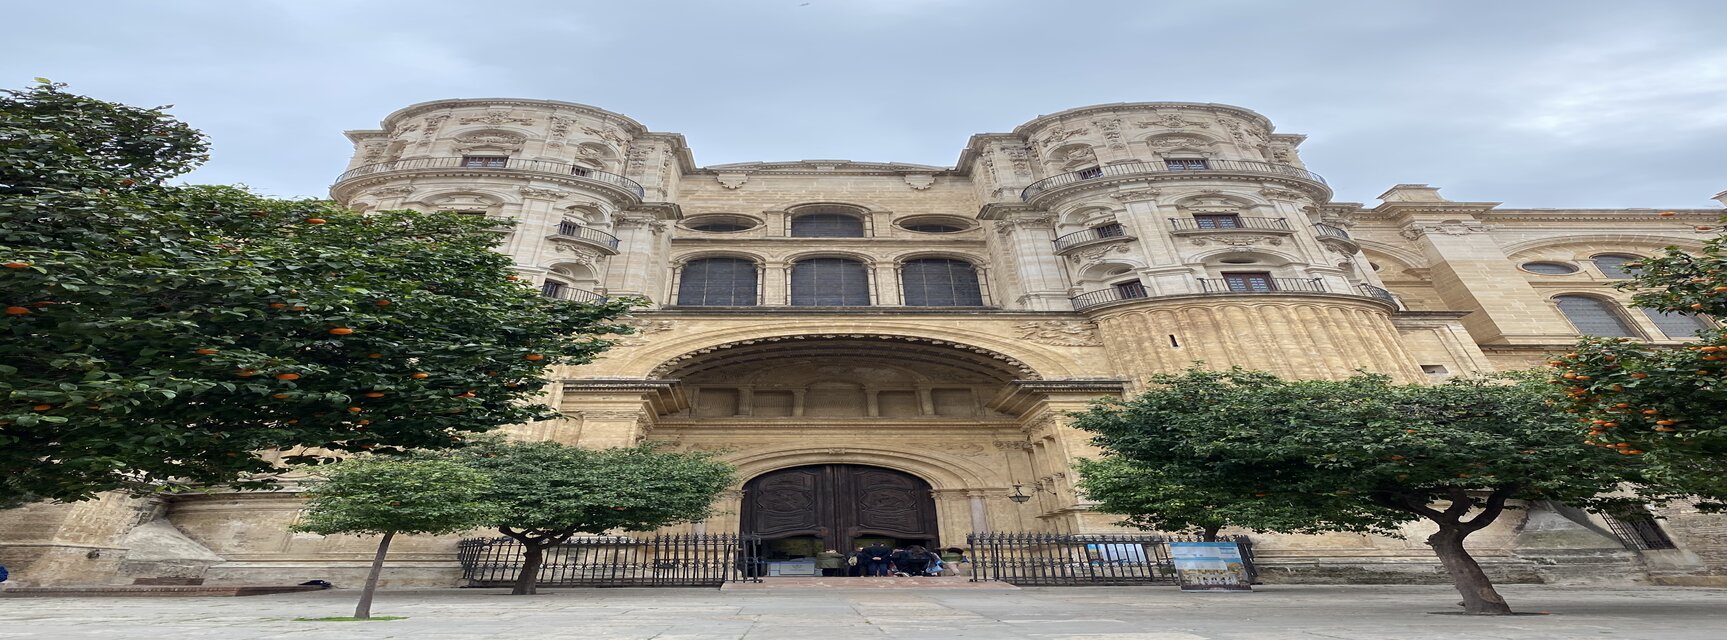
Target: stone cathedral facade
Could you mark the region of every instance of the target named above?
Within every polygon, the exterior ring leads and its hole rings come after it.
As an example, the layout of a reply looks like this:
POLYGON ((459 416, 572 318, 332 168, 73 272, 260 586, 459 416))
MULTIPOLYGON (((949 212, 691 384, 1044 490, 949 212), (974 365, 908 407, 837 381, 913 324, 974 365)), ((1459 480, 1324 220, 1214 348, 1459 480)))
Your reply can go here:
MULTIPOLYGON (((742 471, 718 516, 692 529, 809 539, 833 548, 870 536, 954 546, 974 531, 1106 532, 1114 527, 1075 493, 1072 462, 1095 452, 1063 416, 1098 397, 1136 393, 1148 376, 1202 361, 1213 368, 1237 365, 1292 377, 1339 378, 1365 369, 1411 383, 1535 366, 1585 332, 1679 345, 1700 327, 1695 320, 1635 310, 1613 286, 1626 261, 1672 246, 1695 248, 1714 234, 1723 210, 1504 209, 1491 202, 1453 202, 1425 184, 1394 185, 1374 204, 1332 201, 1332 187, 1300 158, 1305 135, 1277 131, 1265 116, 1236 106, 1171 102, 1107 104, 1038 117, 1007 132, 972 135, 951 167, 832 159, 699 166, 680 134, 653 131, 626 116, 579 104, 543 100, 463 99, 414 104, 387 116, 378 129, 348 131, 356 153, 330 189, 334 199, 360 210, 410 208, 514 219, 501 247, 546 296, 637 296, 653 301, 632 320, 639 330, 593 364, 564 370, 549 394, 565 419, 513 428, 513 436, 603 447, 658 440, 673 448, 719 450, 742 471)), ((36 582, 119 581, 154 570, 144 558, 178 554, 212 583, 321 578, 352 582, 369 559, 371 540, 288 533, 299 503, 285 491, 139 501, 119 498, 0 517, 0 544, 36 544, 36 582)), ((1618 575, 1700 584, 1727 574, 1727 523, 1673 507, 1655 527, 1635 527, 1554 505, 1531 505, 1471 538, 1485 566, 1508 580, 1563 581, 1618 575)), ((1417 527, 1406 540, 1357 535, 1257 536, 1259 561, 1269 580, 1444 581, 1417 527)), ((386 579, 396 584, 454 585, 454 537, 399 542, 386 579)))

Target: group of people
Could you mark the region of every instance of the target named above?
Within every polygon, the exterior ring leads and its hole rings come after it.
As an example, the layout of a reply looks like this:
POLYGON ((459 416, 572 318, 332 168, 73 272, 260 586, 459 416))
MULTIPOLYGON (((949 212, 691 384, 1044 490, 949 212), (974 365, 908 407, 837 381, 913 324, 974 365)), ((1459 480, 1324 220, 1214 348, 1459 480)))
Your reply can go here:
POLYGON ((947 549, 940 553, 915 545, 902 548, 891 548, 879 543, 856 548, 854 552, 846 554, 830 549, 817 555, 817 565, 824 576, 880 577, 893 576, 928 576, 953 575, 953 570, 947 565, 963 561, 963 551, 957 547, 947 549))

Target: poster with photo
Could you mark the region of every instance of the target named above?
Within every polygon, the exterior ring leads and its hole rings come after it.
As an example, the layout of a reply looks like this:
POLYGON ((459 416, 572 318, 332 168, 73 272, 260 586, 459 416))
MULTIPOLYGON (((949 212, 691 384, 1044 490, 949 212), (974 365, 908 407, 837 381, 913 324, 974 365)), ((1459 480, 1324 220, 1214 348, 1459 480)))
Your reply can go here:
POLYGON ((1170 555, 1176 569, 1181 590, 1190 591, 1246 592, 1252 590, 1245 565, 1235 542, 1169 542, 1170 555))

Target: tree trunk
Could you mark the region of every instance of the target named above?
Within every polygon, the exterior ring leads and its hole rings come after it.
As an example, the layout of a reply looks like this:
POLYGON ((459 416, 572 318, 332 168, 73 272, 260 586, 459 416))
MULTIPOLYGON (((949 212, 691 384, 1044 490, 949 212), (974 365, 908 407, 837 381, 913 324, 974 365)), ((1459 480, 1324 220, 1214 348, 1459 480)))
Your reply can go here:
POLYGON ((1479 565, 1464 547, 1463 542, 1468 532, 1442 525, 1440 530, 1429 537, 1427 542, 1434 550, 1442 564, 1454 581, 1455 586, 1462 597, 1465 613, 1475 615, 1506 615, 1512 613, 1508 605, 1495 589, 1479 565))
POLYGON ((544 548, 539 544, 539 540, 525 541, 524 542, 523 565, 513 587, 511 595, 537 595, 536 583, 538 574, 541 568, 544 548))
POLYGON ((369 619, 375 590, 380 578, 382 568, 386 557, 387 551, 395 532, 391 531, 385 533, 381 539, 355 611, 354 617, 360 619, 369 619))
POLYGON ((1207 542, 1218 542, 1217 534, 1221 527, 1222 526, 1206 526, 1202 528, 1202 541, 1207 542))

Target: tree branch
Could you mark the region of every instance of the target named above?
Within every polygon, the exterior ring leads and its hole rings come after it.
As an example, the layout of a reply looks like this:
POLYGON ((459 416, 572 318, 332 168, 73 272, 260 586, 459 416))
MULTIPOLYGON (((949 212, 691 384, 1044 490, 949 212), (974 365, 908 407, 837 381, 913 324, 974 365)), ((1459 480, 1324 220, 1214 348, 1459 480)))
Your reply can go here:
POLYGON ((1521 488, 1514 484, 1497 488, 1489 495, 1484 504, 1482 512, 1466 522, 1459 523, 1465 533, 1477 531, 1491 524, 1503 511, 1507 500, 1521 488))

